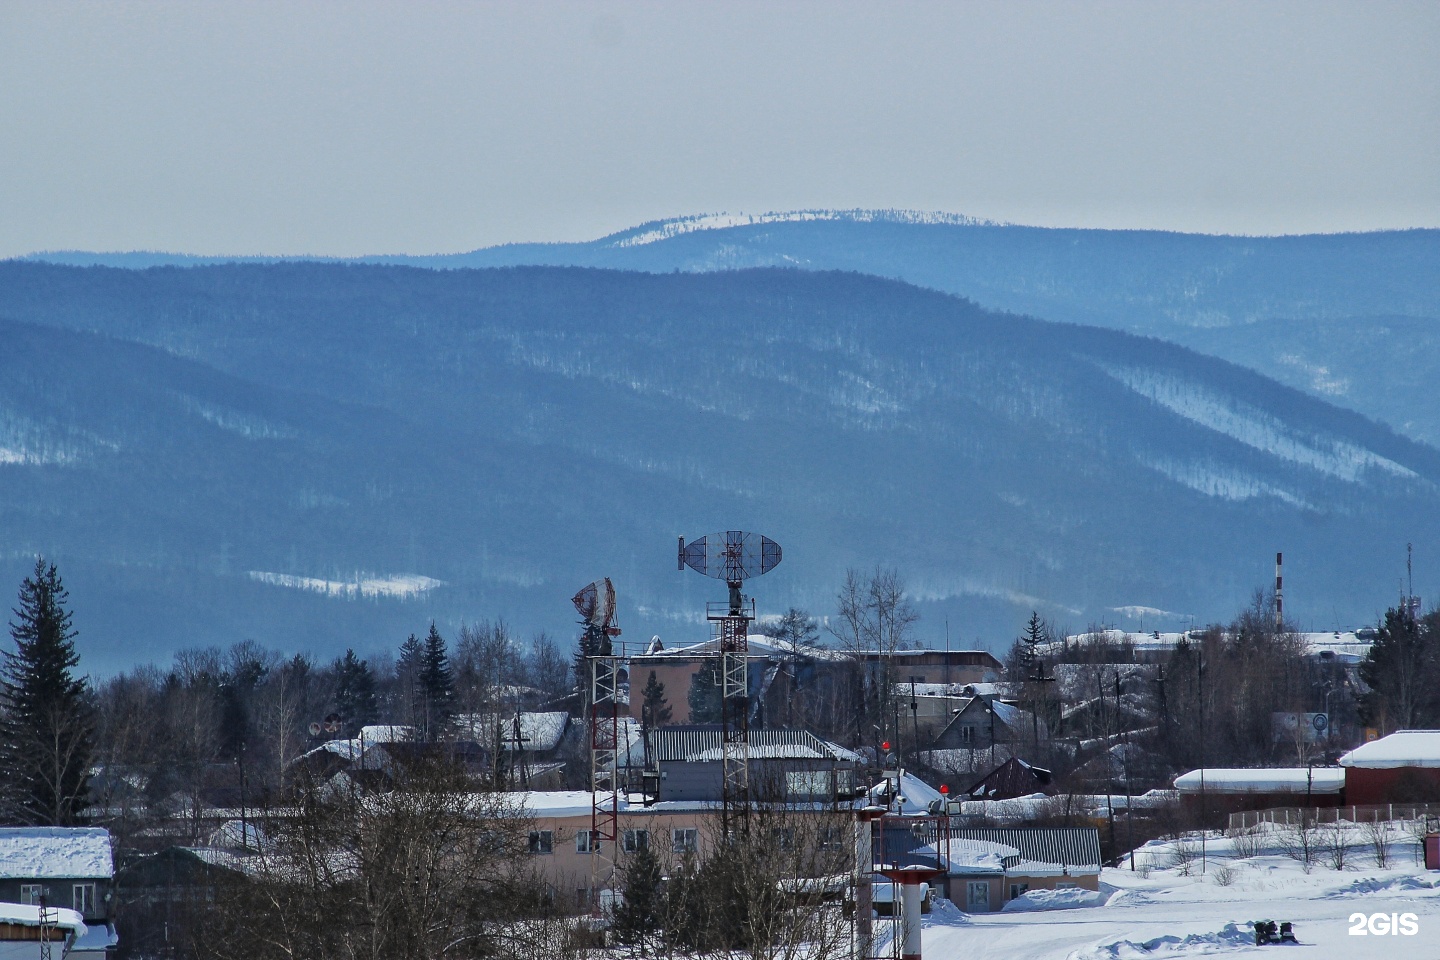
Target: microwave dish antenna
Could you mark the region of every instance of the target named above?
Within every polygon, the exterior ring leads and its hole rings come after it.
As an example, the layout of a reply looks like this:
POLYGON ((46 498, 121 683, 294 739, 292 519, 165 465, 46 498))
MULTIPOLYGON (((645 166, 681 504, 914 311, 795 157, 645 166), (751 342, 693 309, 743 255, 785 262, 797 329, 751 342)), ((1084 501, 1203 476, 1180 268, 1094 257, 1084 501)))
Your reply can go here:
POLYGON ((722 830, 728 835, 737 814, 743 824, 749 809, 748 742, 748 630, 755 617, 754 602, 741 594, 743 581, 767 573, 782 561, 781 545, 767 537, 744 531, 732 530, 707 535, 686 543, 683 535, 678 542, 678 570, 688 567, 702 575, 725 581, 729 589, 728 602, 707 605, 707 619, 714 625, 714 638, 721 663, 722 775, 722 830))

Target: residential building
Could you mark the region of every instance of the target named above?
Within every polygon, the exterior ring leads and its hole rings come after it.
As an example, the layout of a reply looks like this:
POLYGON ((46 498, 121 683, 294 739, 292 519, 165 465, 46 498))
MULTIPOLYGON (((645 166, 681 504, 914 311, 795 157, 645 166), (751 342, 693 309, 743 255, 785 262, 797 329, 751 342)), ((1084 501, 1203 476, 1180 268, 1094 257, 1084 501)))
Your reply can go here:
POLYGON ((99 960, 116 943, 112 911, 114 866, 109 832, 102 828, 58 827, 0 827, 0 901, 34 907, 39 905, 43 896, 49 905, 75 911, 89 929, 71 948, 68 956, 89 960, 99 960))

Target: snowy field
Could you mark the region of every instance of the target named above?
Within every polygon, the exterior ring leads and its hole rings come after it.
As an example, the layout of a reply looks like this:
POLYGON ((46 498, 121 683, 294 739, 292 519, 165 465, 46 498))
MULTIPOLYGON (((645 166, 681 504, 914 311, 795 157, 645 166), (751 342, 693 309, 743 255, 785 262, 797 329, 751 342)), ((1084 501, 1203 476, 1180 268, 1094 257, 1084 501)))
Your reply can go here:
POLYGON ((924 922, 923 955, 928 960, 990 960, 1139 960, 1212 956, 1233 957, 1354 958, 1368 960, 1440 960, 1440 872, 1428 872, 1416 864, 1418 844, 1409 824, 1398 824, 1388 840, 1387 868, 1377 868, 1373 835, 1364 827, 1345 823, 1339 831, 1324 826, 1305 839, 1291 829, 1268 826, 1239 843, 1211 833, 1202 867, 1197 842, 1154 842, 1137 851, 1137 870, 1107 868, 1101 875, 1102 893, 1087 906, 1085 896, 1050 897, 1027 895, 1022 909, 968 916, 943 901, 924 922), (1349 931, 1375 914, 1414 914, 1415 934, 1354 935, 1349 931), (1292 921, 1299 944, 1254 946, 1252 920, 1292 921), (1306 869, 1306 846, 1310 846, 1314 861, 1306 869))

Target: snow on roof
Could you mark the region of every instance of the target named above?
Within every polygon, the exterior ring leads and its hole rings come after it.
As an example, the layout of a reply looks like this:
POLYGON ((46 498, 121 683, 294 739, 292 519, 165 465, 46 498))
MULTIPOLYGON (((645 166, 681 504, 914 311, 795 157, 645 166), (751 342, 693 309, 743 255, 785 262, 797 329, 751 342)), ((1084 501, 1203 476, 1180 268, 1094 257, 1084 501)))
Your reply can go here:
POLYGON ((1341 757, 1338 762, 1344 767, 1383 769, 1406 767, 1440 768, 1440 730, 1401 730, 1371 742, 1363 744, 1341 757))
POLYGON ((368 725, 361 728, 359 732, 359 739, 368 744, 379 744, 411 741, 417 739, 417 731, 415 727, 406 725, 368 725))
POLYGON ((1066 876, 1099 875, 1101 868, 1099 864, 1061 864, 1030 860, 1019 860, 1008 866, 1006 870, 1007 876, 1066 876))
MULTIPOLYGON (((1042 645, 1047 656, 1057 654, 1066 646, 1087 646, 1101 640, 1114 644, 1128 644, 1138 651, 1164 651, 1173 649, 1182 639, 1197 642, 1203 631, 1197 630, 1186 632, 1141 631, 1129 632, 1116 629, 1108 629, 1103 631, 1073 635, 1042 645)), ((1345 662, 1357 662, 1365 657, 1373 642, 1352 630, 1323 632, 1310 632, 1298 634, 1312 656, 1328 653, 1345 662)))
POLYGON ((950 839, 943 844, 933 843, 916 849, 912 853, 933 858, 944 848, 940 859, 949 873, 1004 872, 1006 859, 1021 857, 1020 851, 1014 847, 998 842, 974 839, 950 839))
MULTIPOLYGON (((1203 769, 1203 786, 1206 791, 1221 794, 1268 793, 1339 793, 1346 783, 1344 769, 1314 767, 1310 768, 1293 768, 1261 768, 1257 769, 1207 768, 1203 769)), ((1202 784, 1202 770, 1195 770, 1175 778, 1174 785, 1183 794, 1198 793, 1202 784)))
MULTIPOLYGON (((747 753, 749 759, 824 759, 825 755, 809 746, 802 744, 789 744, 781 743, 769 745, 749 745, 747 753)), ((724 747, 713 747, 686 757, 687 761, 694 762, 719 761, 724 757, 724 747)))
MULTIPOLYGON (((902 799, 896 811, 901 815, 926 815, 932 803, 943 799, 942 794, 911 774, 901 772, 900 793, 902 799)), ((882 781, 868 791, 872 800, 882 799, 890 781, 882 781)))
POLYGON ((0 879, 110 879, 114 872, 109 832, 104 828, 26 827, 0 828, 0 879))
MULTIPOLYGON (((566 711, 544 712, 523 711, 519 715, 520 723, 521 749, 528 751, 549 751, 555 749, 563 736, 569 721, 569 715, 566 711)), ((456 718, 456 724, 483 745, 489 746, 495 740, 497 715, 493 713, 462 715, 456 718)), ((500 744, 502 751, 514 751, 516 747, 513 737, 514 714, 498 714, 500 744)))
MULTIPOLYGON (((0 923, 8 923, 26 926, 40 926, 39 906, 4 902, 0 902, 0 923)), ((58 926, 72 931, 76 934, 82 936, 86 933, 87 928, 80 913, 72 909, 51 907, 47 911, 47 920, 58 926)))
MULTIPOLYGON (((522 791, 514 794, 528 816, 561 817, 590 815, 593 809, 593 794, 589 791, 522 791)), ((629 806, 629 802, 623 795, 619 798, 618 807, 622 810, 629 806)))

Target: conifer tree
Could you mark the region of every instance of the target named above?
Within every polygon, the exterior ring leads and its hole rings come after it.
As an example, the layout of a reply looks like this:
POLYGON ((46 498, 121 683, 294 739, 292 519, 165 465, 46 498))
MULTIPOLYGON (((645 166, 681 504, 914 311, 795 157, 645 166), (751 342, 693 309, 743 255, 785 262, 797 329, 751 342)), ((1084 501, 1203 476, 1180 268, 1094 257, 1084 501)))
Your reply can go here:
POLYGON ((375 721, 377 714, 377 703, 375 679, 367 661, 358 658, 353 649, 347 649, 346 654, 335 662, 336 686, 335 702, 336 712, 346 724, 357 729, 375 721))
POLYGON ((656 671, 651 670, 647 681, 642 691, 642 701, 641 724, 643 730, 649 731, 670 723, 673 715, 672 709, 666 701, 665 685, 658 680, 656 671))
POLYGON ((0 775, 5 793, 7 821, 37 825, 71 826, 80 822, 88 790, 88 774, 93 752, 93 726, 87 681, 73 674, 80 661, 73 642, 77 634, 66 606, 69 597, 54 566, 38 557, 33 575, 24 579, 9 630, 17 649, 5 651, 0 676, 0 775))
POLYGON ((421 687, 421 675, 423 670, 424 652, 423 645, 412 632, 401 645, 396 663, 398 718, 419 731, 424 725, 424 696, 421 687))
POLYGON ((630 854, 623 871, 623 900, 614 910, 612 928, 617 939, 626 945, 641 944, 643 949, 645 937, 659 931, 664 913, 662 871, 657 855, 645 844, 630 854))
POLYGON ((426 740, 434 740, 449 723, 454 713, 453 705, 455 684, 445 642, 432 621, 423 649, 419 679, 419 686, 424 705, 424 732, 426 740))

